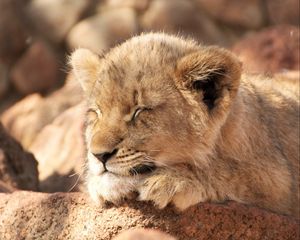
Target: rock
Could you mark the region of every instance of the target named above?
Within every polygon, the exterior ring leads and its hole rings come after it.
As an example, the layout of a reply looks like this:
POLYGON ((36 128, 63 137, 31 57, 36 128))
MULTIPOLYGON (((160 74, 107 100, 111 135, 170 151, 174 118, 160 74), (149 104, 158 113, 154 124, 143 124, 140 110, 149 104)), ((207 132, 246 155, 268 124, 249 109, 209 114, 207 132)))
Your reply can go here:
POLYGON ((22 97, 17 93, 10 91, 13 89, 9 88, 8 92, 6 93, 2 99, 0 99, 0 122, 1 120, 1 114, 18 102, 22 97))
POLYGON ((264 25, 264 21, 263 10, 262 5, 260 0, 249 0, 245 1, 235 0, 197 0, 201 7, 206 11, 212 16, 218 20, 230 25, 238 27, 247 28, 258 28, 264 25))
POLYGON ((21 101, 4 113, 2 117, 3 123, 12 135, 21 142, 23 146, 34 154, 39 163, 39 168, 40 190, 46 192, 63 191, 78 190, 82 179, 77 175, 82 175, 85 149, 82 133, 84 119, 83 115, 84 111, 82 104, 77 105, 82 100, 81 90, 77 82, 71 75, 63 88, 44 98, 37 94, 31 95, 21 101))
POLYGON ((74 49, 80 47, 87 48, 97 53, 100 53, 108 49, 118 43, 138 33, 137 17, 134 10, 130 8, 121 8, 104 12, 85 19, 73 27, 67 37, 67 43, 70 49, 74 49))
POLYGON ((11 74, 11 78, 13 83, 18 91, 22 94, 26 95, 31 93, 38 92, 46 91, 52 88, 57 85, 60 78, 61 73, 59 69, 59 60, 50 48, 43 42, 37 40, 28 50, 18 61, 13 68, 11 74))
POLYGON ((269 16, 269 21, 274 24, 281 24, 285 23, 288 24, 292 24, 299 27, 300 18, 299 5, 299 1, 297 0, 284 0, 286 1, 278 0, 265 0, 267 9, 267 12, 269 16))
POLYGON ((204 239, 222 239, 226 240, 233 239, 299 239, 299 221, 293 218, 279 215, 260 209, 232 202, 221 204, 213 204, 205 203, 190 208, 182 213, 177 213, 169 207, 163 210, 154 209, 150 204, 138 202, 129 202, 119 207, 109 206, 105 208, 96 207, 90 204, 85 193, 60 193, 50 194, 18 191, 11 194, 0 194, 0 239, 37 239, 41 240, 64 239, 93 239, 106 240, 111 239, 123 230, 135 228, 146 228, 157 229, 177 237, 178 240, 204 239))
POLYGON ((140 228, 135 228, 137 229, 133 229, 127 230, 121 233, 116 237, 112 240, 177 240, 169 235, 157 230, 148 229, 140 228))
POLYGON ((106 3, 106 7, 109 8, 114 8, 127 7, 132 8, 140 12, 144 11, 148 6, 150 0, 107 0, 106 3))
POLYGON ((18 11, 23 8, 23 1, 11 0, 0 0, 0 30, 1 28, 0 35, 0 63, 4 63, 10 65, 19 57, 26 47, 27 43, 25 42, 29 35, 27 30, 22 21, 17 17, 19 16, 18 11))
POLYGON ((32 0, 28 6, 27 13, 35 27, 39 31, 46 36, 51 40, 57 43, 61 42, 65 37, 68 32, 71 28, 80 18, 89 5, 89 1, 83 0, 75 0, 77 1, 69 0, 32 0))
POLYGON ((235 44, 232 50, 237 54, 244 64, 244 69, 249 72, 258 73, 272 73, 288 69, 291 70, 299 70, 300 58, 299 60, 300 42, 300 33, 299 28, 288 25, 281 25, 268 28, 257 33, 247 36, 235 44))
POLYGON ((4 126, 12 136, 20 142, 24 148, 28 149, 42 128, 49 124, 59 115, 67 109, 79 103, 82 99, 82 94, 81 89, 77 81, 70 75, 64 87, 52 93, 51 95, 44 97, 38 94, 29 95, 25 98, 11 107, 2 114, 1 119, 4 126))
POLYGON ((13 193, 11 192, 16 191, 16 188, 15 188, 9 185, 11 184, 7 183, 6 183, 0 180, 0 193, 13 193))
POLYGON ((4 189, 8 190, 16 188, 26 190, 38 190, 38 178, 37 163, 32 154, 29 153, 23 150, 19 143, 18 143, 7 134, 4 129, 0 122, 0 184, 2 181, 1 187, 2 191, 4 189))
POLYGON ((144 31, 163 31, 169 33, 176 34, 180 33, 182 35, 186 36, 193 37, 202 42, 209 43, 217 43, 221 45, 226 45, 227 43, 223 34, 218 26, 205 14, 195 7, 192 1, 180 0, 175 0, 171 1, 167 0, 153 0, 145 13, 141 16, 141 25, 144 31))
POLYGON ((46 105, 44 102, 42 97, 38 94, 34 94, 25 98, 11 107, 2 114, 1 120, 3 124, 9 133, 16 139, 21 143, 24 148, 28 148, 32 142, 35 138, 38 132, 46 125, 53 120, 53 115, 57 115, 57 111, 59 111, 55 105, 53 105, 53 108, 50 108, 50 103, 49 106, 45 108, 42 107, 46 105))
POLYGON ((2 99, 4 97, 8 90, 9 86, 8 71, 8 67, 3 64, 0 63, 0 99, 2 99))
POLYGON ((79 190, 81 183, 84 167, 83 167, 85 159, 85 145, 83 137, 83 132, 85 108, 82 103, 69 109, 62 113, 50 124, 44 127, 36 137, 29 149, 35 156, 39 164, 38 168, 39 170, 40 189, 44 192, 55 192, 60 191, 67 192, 72 190, 74 191, 79 190))
POLYGON ((275 73, 273 77, 275 78, 282 79, 289 79, 291 81, 300 82, 300 71, 285 71, 281 72, 275 73))

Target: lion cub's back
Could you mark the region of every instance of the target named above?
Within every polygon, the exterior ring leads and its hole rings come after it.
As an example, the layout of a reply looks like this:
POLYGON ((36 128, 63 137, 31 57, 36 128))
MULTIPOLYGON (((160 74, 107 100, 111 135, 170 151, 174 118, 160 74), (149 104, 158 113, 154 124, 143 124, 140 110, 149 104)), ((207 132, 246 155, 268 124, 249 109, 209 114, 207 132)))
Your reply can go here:
POLYGON ((287 97, 295 99, 298 103, 299 102, 300 84, 300 72, 298 71, 288 71, 290 72, 282 73, 275 75, 273 82, 274 82, 274 87, 283 94, 287 97))
POLYGON ((244 75, 242 79, 244 83, 252 85, 260 91, 258 92, 263 92, 267 95, 274 96, 278 96, 282 95, 282 97, 286 98, 299 103, 300 83, 300 71, 289 71, 288 72, 280 73, 274 75, 274 77, 269 77, 262 75, 244 75))
POLYGON ((282 157, 288 161, 289 168, 293 176, 294 182, 294 191, 297 196, 295 204, 295 209, 299 207, 300 196, 299 191, 300 187, 299 176, 300 165, 299 161, 300 155, 299 148, 300 150, 300 136, 299 131, 300 113, 299 109, 300 87, 300 71, 294 71, 275 75, 273 78, 270 78, 262 76, 244 76, 242 85, 250 91, 255 93, 256 104, 255 108, 263 122, 264 129, 267 129, 269 137, 271 137, 277 151, 279 149, 282 154, 282 157))

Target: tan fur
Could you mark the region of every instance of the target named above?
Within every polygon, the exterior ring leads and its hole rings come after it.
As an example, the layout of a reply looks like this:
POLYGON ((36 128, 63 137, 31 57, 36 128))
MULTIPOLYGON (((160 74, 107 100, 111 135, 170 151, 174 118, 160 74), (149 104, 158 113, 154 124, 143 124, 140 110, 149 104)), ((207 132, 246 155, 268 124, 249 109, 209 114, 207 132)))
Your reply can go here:
POLYGON ((283 79, 269 79, 241 74, 241 64, 233 54, 221 48, 201 46, 195 42, 163 34, 145 34, 131 39, 102 56, 97 56, 88 50, 78 49, 71 55, 71 64, 77 77, 85 92, 88 106, 86 137, 88 153, 87 170, 87 185, 92 198, 99 202, 110 201, 115 203, 137 191, 141 200, 152 200, 160 209, 171 203, 182 210, 194 204, 205 201, 221 202, 228 199, 255 205, 281 213, 298 215, 299 185, 298 171, 299 163, 299 82, 283 79), (105 152, 111 152, 115 149, 119 150, 105 165, 108 171, 104 171, 104 165, 93 155, 105 152), (142 174, 132 174, 136 166, 157 165, 154 171, 142 174))

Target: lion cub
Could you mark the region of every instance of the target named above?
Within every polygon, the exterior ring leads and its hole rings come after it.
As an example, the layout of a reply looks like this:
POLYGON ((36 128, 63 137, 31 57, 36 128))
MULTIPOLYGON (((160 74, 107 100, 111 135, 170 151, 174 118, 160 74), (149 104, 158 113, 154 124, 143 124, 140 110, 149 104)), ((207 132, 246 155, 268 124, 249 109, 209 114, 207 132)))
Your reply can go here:
POLYGON ((206 201, 219 202, 231 200, 254 205, 282 213, 298 215, 298 204, 299 128, 299 83, 280 79, 262 79, 257 77, 242 75, 241 62, 232 54, 223 48, 202 46, 193 41, 163 34, 150 33, 135 37, 114 48, 104 55, 99 56, 86 49, 78 49, 72 55, 70 60, 73 70, 85 93, 88 107, 86 135, 87 149, 87 187, 92 198, 98 202, 110 201, 116 203, 137 191, 139 200, 151 200, 160 208, 164 208, 167 204, 171 203, 181 210, 198 203, 206 201))

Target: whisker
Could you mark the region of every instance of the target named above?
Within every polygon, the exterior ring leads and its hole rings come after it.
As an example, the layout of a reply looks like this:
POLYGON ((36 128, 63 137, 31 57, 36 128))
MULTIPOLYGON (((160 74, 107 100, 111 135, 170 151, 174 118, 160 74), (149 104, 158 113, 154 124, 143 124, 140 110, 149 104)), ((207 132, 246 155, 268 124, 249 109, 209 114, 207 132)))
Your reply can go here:
POLYGON ((67 177, 74 177, 74 176, 79 174, 75 172, 75 173, 72 174, 67 177))
POLYGON ((78 175, 78 177, 73 185, 67 192, 71 192, 76 186, 79 182, 80 177, 81 179, 82 174, 78 174, 76 173, 69 176, 70 177, 77 175, 78 175))
POLYGON ((147 152, 160 152, 162 150, 147 150, 147 152))

